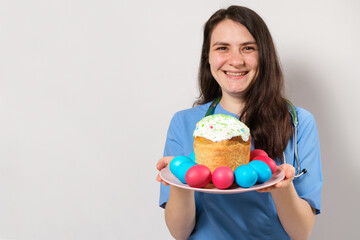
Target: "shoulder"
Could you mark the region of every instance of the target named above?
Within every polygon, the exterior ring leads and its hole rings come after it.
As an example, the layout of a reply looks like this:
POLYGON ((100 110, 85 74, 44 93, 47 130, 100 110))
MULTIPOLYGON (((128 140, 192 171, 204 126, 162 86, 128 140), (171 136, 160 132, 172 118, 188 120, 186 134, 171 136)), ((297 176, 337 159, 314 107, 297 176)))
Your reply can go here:
MULTIPOLYGON (((192 147, 193 136, 192 135, 195 128, 197 122, 199 122, 205 115, 207 110, 206 103, 205 105, 201 105, 191 108, 182 110, 175 113, 172 118, 168 130, 167 138, 178 143, 184 147, 192 147), (185 145, 190 143, 192 146, 185 145)), ((187 150, 182 149, 177 151, 177 155, 181 155, 178 153, 182 153, 187 150)), ((173 154, 174 151, 172 150, 171 154, 173 154)))
POLYGON ((315 122, 315 118, 313 114, 307 110, 301 107, 297 106, 295 106, 296 111, 298 119, 299 125, 308 124, 313 122, 314 124, 315 122))
POLYGON ((317 132, 317 126, 315 118, 313 114, 307 110, 303 108, 296 106, 296 110, 298 119, 298 124, 297 128, 299 136, 300 135, 305 134, 309 134, 315 136, 313 137, 317 137, 318 133, 317 132))
POLYGON ((210 104, 211 103, 207 103, 205 104, 196 106, 192 108, 182 110, 175 113, 173 117, 173 121, 182 122, 191 122, 195 121, 197 122, 201 120, 205 115, 210 104))
POLYGON ((199 105, 194 107, 182 110, 175 113, 176 115, 185 116, 196 114, 204 114, 206 113, 209 106, 210 106, 210 102, 202 105, 199 105))

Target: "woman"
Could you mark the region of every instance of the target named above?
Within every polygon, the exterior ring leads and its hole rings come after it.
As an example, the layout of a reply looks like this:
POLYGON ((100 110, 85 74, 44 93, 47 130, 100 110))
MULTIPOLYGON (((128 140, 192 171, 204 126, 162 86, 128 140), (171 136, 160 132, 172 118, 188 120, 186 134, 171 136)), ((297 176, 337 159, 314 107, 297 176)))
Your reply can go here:
MULTIPOLYGON (((193 149, 193 139, 192 135, 195 125, 205 114, 211 103, 220 96, 220 103, 216 105, 215 114, 221 113, 237 117, 251 129, 252 149, 257 148, 265 150, 285 172, 285 179, 271 187, 257 191, 235 194, 208 194, 169 186, 161 185, 160 206, 165 208, 165 220, 171 235, 176 239, 308 239, 314 224, 316 214, 320 213, 320 203, 322 183, 319 142, 315 121, 312 115, 304 109, 296 107, 299 124, 297 130, 297 148, 301 167, 309 172, 295 179, 294 156, 294 130, 286 101, 283 96, 283 78, 273 42, 267 26, 255 12, 245 7, 233 6, 226 9, 222 9, 213 14, 207 22, 204 29, 204 37, 199 75, 200 97, 193 108, 181 111, 174 115, 169 128, 165 147, 164 158, 160 159, 157 165, 158 170, 166 167, 174 156, 183 155, 189 156, 193 149), (284 156, 289 164, 282 163, 284 156)), ((157 180, 162 181, 158 174, 157 180)))

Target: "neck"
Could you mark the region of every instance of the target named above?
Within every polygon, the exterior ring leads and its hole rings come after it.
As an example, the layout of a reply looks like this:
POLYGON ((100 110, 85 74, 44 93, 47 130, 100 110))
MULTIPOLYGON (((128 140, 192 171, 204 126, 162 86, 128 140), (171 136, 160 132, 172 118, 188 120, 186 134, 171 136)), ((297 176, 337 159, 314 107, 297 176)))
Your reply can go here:
POLYGON ((223 93, 223 95, 220 102, 221 107, 226 110, 239 116, 240 116, 245 103, 244 103, 243 99, 237 98, 230 96, 224 95, 223 93))

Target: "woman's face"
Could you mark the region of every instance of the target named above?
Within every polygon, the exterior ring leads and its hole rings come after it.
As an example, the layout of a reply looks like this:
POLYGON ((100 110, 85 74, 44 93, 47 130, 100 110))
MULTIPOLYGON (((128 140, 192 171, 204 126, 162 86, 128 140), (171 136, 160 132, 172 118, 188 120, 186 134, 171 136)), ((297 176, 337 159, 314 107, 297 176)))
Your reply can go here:
POLYGON ((212 33, 210 41, 209 62, 212 75, 221 87, 223 96, 228 95, 239 98, 242 98, 244 92, 256 76, 258 64, 258 50, 257 45, 253 37, 245 26, 232 20, 226 19, 216 25, 212 33))

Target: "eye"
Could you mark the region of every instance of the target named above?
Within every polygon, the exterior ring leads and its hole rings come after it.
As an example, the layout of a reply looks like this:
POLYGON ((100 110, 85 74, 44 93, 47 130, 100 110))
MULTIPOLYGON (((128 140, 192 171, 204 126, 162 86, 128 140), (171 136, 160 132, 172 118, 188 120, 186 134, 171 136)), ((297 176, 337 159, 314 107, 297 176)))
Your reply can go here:
POLYGON ((227 51, 227 47, 223 46, 219 47, 215 50, 225 51, 226 49, 227 51))
POLYGON ((256 50, 257 49, 253 46, 244 46, 242 49, 242 51, 247 52, 251 52, 256 50))

